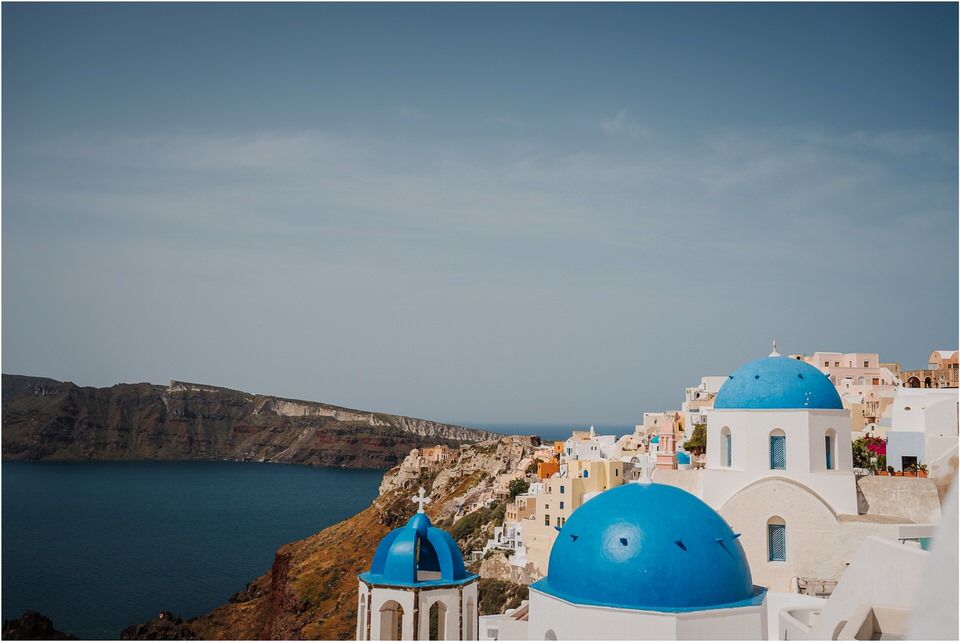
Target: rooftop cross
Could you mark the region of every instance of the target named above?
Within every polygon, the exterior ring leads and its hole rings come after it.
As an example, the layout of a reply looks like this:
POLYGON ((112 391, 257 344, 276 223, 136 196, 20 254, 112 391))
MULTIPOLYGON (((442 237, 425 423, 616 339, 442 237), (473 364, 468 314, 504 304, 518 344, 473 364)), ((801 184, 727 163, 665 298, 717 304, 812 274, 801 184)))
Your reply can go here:
POLYGON ((413 496, 411 499, 414 503, 417 503, 419 507, 417 513, 424 513, 424 506, 432 501, 430 498, 425 496, 425 490, 421 485, 418 495, 413 496))

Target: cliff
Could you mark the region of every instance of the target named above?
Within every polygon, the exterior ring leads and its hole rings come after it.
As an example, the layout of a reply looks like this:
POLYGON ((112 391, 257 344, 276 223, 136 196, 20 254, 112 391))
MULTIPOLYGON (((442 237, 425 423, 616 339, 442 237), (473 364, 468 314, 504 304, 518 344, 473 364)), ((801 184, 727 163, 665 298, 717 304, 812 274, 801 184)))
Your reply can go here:
POLYGON ((173 381, 167 386, 146 383, 120 384, 107 388, 82 387, 52 379, 3 374, 2 379, 2 459, 55 460, 250 460, 326 466, 387 468, 396 464, 413 448, 439 444, 456 445, 494 437, 494 433, 402 416, 348 409, 327 404, 252 394, 218 387, 173 381))
MULTIPOLYGON (((410 499, 422 484, 432 499, 426 510, 434 524, 449 531, 467 554, 481 546, 503 520, 503 503, 492 502, 497 491, 521 472, 520 465, 540 440, 535 437, 507 437, 461 447, 451 460, 433 468, 421 469, 418 475, 404 474, 414 457, 407 457, 402 465, 386 472, 380 494, 366 510, 307 538, 282 546, 277 552, 271 569, 208 614, 187 621, 183 634, 206 639, 352 639, 355 635, 358 573, 368 570, 377 544, 390 530, 404 524, 417 509, 410 499)), ((506 606, 517 606, 526 595, 526 587, 491 577, 482 577, 480 586, 481 614, 500 612, 506 606)))

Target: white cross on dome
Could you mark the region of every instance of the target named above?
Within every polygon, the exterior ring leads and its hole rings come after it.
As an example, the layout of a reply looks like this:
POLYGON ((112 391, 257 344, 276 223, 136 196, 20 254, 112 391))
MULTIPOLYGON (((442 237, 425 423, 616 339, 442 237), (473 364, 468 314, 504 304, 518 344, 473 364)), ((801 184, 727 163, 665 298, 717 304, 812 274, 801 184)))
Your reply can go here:
POLYGON ((430 498, 425 496, 425 490, 421 485, 418 495, 412 496, 411 501, 418 504, 418 513, 424 513, 424 506, 432 501, 430 498))

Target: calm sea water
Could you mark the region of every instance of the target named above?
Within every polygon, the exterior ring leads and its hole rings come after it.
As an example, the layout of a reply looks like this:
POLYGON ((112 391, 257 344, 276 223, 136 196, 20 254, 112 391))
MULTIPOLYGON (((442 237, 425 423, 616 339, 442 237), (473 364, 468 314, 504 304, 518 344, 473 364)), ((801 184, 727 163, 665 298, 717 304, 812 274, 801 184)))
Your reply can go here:
POLYGON ((87 639, 117 639, 125 626, 150 619, 163 609, 190 618, 220 605, 271 566, 276 549, 284 543, 302 538, 365 509, 376 495, 384 471, 334 469, 252 463, 221 462, 3 462, 2 469, 2 618, 13 619, 30 607, 50 617, 57 628, 87 639))
MULTIPOLYGON (((365 509, 376 495, 384 471, 337 469, 236 462, 3 462, 2 485, 2 618, 13 619, 30 607, 50 617, 57 628, 85 639, 118 639, 123 627, 150 619, 163 609, 189 618, 210 611, 269 568, 278 546, 307 536, 365 509)), ((470 426, 508 434, 536 434, 547 441, 568 439, 572 430, 590 428, 574 424, 464 423, 470 426)), ((598 433, 621 435, 633 432, 633 425, 594 425, 598 433)))

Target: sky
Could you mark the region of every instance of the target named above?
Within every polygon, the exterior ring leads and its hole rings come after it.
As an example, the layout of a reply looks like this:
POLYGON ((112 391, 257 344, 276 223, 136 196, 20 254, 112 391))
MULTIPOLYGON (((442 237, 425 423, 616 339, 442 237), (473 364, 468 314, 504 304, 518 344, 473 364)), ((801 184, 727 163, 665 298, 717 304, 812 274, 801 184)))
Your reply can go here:
POLYGON ((638 423, 645 412, 679 408, 686 388, 768 354, 775 339, 780 353, 877 352, 882 360, 923 368, 932 349, 958 349, 958 7, 956 3, 641 4, 2 3, 2 371, 97 385, 180 380, 451 422, 638 423))

